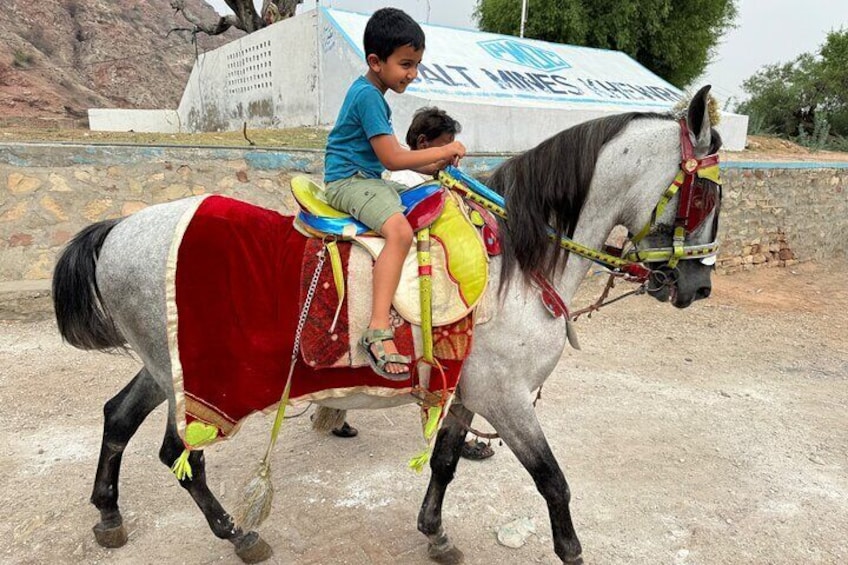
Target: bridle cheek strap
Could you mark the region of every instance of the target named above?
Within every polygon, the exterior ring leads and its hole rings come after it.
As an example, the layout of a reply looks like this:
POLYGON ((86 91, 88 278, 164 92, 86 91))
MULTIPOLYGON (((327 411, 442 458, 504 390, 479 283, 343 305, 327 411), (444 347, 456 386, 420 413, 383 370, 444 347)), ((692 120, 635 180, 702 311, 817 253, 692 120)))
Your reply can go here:
POLYGON ((631 240, 634 245, 639 243, 652 232, 670 200, 679 192, 679 200, 671 248, 635 250, 626 255, 627 259, 639 261, 665 260, 670 268, 675 268, 681 259, 702 259, 717 254, 718 245, 716 241, 706 246, 685 246, 686 235, 695 231, 718 204, 720 196, 720 180, 719 157, 717 152, 699 159, 695 157, 694 149, 685 119, 680 119, 680 129, 681 157, 680 169, 669 187, 664 193, 651 215, 649 222, 631 240))

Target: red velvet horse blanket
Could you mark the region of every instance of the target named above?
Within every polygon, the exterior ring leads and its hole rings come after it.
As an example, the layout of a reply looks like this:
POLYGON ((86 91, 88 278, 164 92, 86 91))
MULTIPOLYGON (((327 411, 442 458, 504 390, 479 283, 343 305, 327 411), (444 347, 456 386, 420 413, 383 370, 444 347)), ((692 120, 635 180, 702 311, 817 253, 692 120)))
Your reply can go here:
MULTIPOLYGON (((183 438, 187 424, 195 420, 218 427, 218 436, 229 436, 236 432, 242 419, 253 412, 271 407, 279 402, 288 372, 302 300, 301 291, 302 267, 310 262, 303 255, 308 239, 294 229, 292 219, 276 212, 220 196, 211 196, 202 200, 197 208, 187 212, 174 238, 169 263, 169 340, 174 383, 177 400, 177 424, 183 438)), ((382 378, 367 368, 336 367, 315 369, 301 360, 295 364, 290 398, 294 401, 317 400, 360 393, 388 396, 411 393, 411 382, 393 382, 382 378)), ((447 360, 442 362, 446 369, 449 390, 456 386, 463 361, 447 360)), ((442 389, 442 378, 432 378, 433 390, 442 389)), ((310 271, 303 274, 303 278, 312 278, 310 271)), ((324 267, 330 272, 328 260, 324 267)))

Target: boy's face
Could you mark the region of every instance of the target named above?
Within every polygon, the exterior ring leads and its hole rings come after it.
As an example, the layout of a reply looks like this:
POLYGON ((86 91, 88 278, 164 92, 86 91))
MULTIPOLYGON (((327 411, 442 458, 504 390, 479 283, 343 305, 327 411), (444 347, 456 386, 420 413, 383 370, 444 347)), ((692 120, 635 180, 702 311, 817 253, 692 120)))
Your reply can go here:
POLYGON ((384 92, 390 89, 398 93, 403 93, 407 87, 418 76, 418 68, 423 56, 423 50, 416 50, 410 45, 404 45, 396 49, 385 61, 381 61, 375 54, 368 55, 367 60, 371 73, 378 82, 377 86, 384 92))

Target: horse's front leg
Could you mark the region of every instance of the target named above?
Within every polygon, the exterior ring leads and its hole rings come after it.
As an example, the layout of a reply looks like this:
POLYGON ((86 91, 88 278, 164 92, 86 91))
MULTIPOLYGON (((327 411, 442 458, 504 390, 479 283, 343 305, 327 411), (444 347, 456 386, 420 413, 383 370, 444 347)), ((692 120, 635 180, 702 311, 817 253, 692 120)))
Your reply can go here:
POLYGON ((118 506, 119 488, 118 484, 123 453, 129 441, 152 410, 166 399, 166 394, 156 383, 147 369, 142 368, 129 384, 104 405, 104 429, 95 482, 90 500, 100 512, 100 521, 93 529, 98 544, 109 549, 123 546, 127 540, 127 535, 118 506))
POLYGON ((475 415, 460 404, 454 403, 437 436, 431 461, 431 477, 426 495, 418 516, 418 529, 429 538, 428 553, 430 558, 439 563, 450 564, 460 563, 463 558, 462 552, 454 546, 444 531, 441 514, 444 497, 448 484, 452 481, 465 439, 467 427, 475 415))
MULTIPOLYGON (((237 556, 245 563, 258 563, 271 557, 274 550, 255 532, 245 532, 235 525, 233 518, 225 510, 208 487, 205 471, 205 457, 202 450, 191 451, 189 462, 192 472, 192 478, 186 477, 178 482, 190 495, 202 512, 215 536, 233 543, 237 556)), ((164 440, 159 455, 161 462, 170 467, 183 451, 184 445, 177 433, 173 411, 169 411, 168 423, 164 440)))
POLYGON ((555 552, 565 564, 582 564, 582 549, 575 532, 570 513, 570 490, 565 478, 551 450, 539 423, 531 402, 526 397, 519 400, 519 395, 502 397, 498 403, 482 413, 530 474, 548 506, 555 552), (505 401, 507 397, 514 401, 505 401))

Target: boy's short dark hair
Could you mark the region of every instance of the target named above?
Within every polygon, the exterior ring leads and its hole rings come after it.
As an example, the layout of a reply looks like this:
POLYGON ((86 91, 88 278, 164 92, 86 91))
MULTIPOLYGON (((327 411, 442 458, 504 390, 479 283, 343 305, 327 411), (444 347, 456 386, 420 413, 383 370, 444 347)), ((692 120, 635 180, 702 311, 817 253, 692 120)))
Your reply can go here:
POLYGON ((425 107, 416 111, 407 132, 406 139, 407 145, 412 149, 417 149, 418 137, 423 134, 427 140, 431 141, 446 133, 455 135, 461 132, 462 129, 461 124, 450 116, 443 110, 436 107, 425 107))
POLYGON ((417 51, 425 48, 425 35, 419 24, 403 11, 395 8, 383 8, 376 11, 367 22, 364 34, 364 48, 366 57, 371 54, 375 54, 381 61, 385 61, 399 47, 410 45, 417 51))

